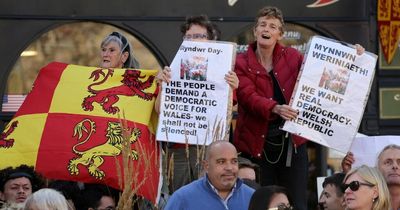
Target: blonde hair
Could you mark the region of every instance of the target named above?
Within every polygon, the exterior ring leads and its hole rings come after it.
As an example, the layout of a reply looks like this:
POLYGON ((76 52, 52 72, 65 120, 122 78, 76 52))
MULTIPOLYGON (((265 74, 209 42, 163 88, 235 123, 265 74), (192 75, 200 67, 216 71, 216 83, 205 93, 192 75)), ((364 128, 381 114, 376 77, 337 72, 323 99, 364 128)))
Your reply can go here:
POLYGON ((374 202, 373 201, 373 206, 372 210, 387 210, 392 209, 391 207, 390 196, 388 188, 386 182, 384 178, 380 172, 376 167, 371 167, 364 165, 363 165, 359 167, 351 170, 351 171, 347 173, 345 178, 344 179, 344 183, 351 175, 355 174, 359 175, 364 181, 377 187, 378 191, 378 196, 374 202))
POLYGON ((59 192, 53 189, 48 188, 44 188, 40 190, 39 190, 34 193, 27 199, 26 204, 24 210, 28 210, 32 207, 36 207, 37 209, 44 210, 69 210, 68 202, 67 201, 63 195, 59 192))

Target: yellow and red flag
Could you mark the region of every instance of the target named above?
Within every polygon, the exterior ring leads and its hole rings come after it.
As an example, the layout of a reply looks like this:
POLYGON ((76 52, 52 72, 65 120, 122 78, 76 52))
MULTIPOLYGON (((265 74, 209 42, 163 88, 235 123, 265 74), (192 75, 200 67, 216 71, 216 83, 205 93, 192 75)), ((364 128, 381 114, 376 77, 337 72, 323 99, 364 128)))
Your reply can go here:
POLYGON ((129 139, 131 147, 130 155, 135 169, 133 180, 137 193, 155 203, 159 193, 160 173, 159 150, 154 136, 153 115, 156 87, 154 80, 155 70, 115 69, 102 69, 54 62, 41 69, 32 90, 14 117, 1 135, 0 144, 0 168, 25 164, 34 166, 37 171, 47 178, 105 184, 121 189, 123 184, 118 182, 124 179, 117 174, 123 173, 116 165, 122 166, 122 152, 124 139, 129 139), (121 122, 122 114, 126 125, 122 126, 121 122))
POLYGON ((378 0, 377 16, 380 42, 385 59, 390 64, 393 58, 400 40, 400 0, 378 0))

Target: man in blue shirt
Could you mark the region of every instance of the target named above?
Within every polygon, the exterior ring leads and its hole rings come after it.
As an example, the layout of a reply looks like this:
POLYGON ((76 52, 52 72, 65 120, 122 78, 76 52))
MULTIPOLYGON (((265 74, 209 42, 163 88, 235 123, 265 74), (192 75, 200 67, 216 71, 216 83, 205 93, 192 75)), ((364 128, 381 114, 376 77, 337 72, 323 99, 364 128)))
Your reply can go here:
POLYGON ((165 209, 166 210, 220 210, 247 210, 252 195, 254 190, 246 185, 237 177, 238 171, 238 160, 236 148, 229 141, 216 141, 208 145, 205 158, 203 162, 204 169, 206 173, 205 176, 181 188, 174 193, 169 200, 165 209))

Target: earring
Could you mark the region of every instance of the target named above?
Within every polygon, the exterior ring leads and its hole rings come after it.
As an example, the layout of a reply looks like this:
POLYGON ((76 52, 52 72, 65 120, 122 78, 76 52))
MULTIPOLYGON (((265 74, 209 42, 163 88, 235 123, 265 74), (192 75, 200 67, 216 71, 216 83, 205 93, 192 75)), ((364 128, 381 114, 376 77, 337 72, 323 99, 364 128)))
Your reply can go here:
POLYGON ((378 198, 373 198, 372 200, 374 204, 375 202, 377 199, 378 198))

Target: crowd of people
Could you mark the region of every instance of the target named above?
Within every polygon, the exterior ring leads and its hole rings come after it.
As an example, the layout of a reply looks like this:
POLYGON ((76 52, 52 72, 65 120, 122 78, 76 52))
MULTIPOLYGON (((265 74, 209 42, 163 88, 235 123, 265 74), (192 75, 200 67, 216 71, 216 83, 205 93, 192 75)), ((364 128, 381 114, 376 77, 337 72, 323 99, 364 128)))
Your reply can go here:
MULTIPOLYGON (((307 206, 308 157, 306 144, 307 140, 280 130, 283 121, 297 118, 298 111, 288 106, 303 60, 303 55, 295 49, 281 45, 279 41, 283 39, 284 23, 282 11, 275 7, 263 7, 256 16, 253 30, 255 41, 249 44, 248 51, 237 56, 234 71, 229 71, 225 76, 226 82, 234 92, 233 103, 238 103, 238 118, 232 141, 215 141, 205 148, 204 157, 198 156, 196 147, 179 144, 165 144, 164 149, 168 150, 167 159, 174 158, 173 176, 165 193, 166 202, 161 202, 156 208, 170 210, 200 209, 265 210, 305 210, 318 208, 325 210, 347 209, 352 210, 388 210, 400 208, 400 146, 390 145, 379 154, 377 167, 363 166, 352 168, 355 158, 350 152, 344 159, 342 164, 343 172, 327 177, 323 184, 323 192, 320 197, 318 207, 307 206)), ((59 181, 45 181, 31 167, 23 165, 18 167, 2 169, 0 173, 0 199, 3 203, 1 209, 58 210, 82 209, 111 210, 116 209, 119 192, 104 185, 59 181)), ((101 57, 100 68, 139 68, 139 64, 132 53, 132 46, 121 33, 113 32, 101 43, 101 57)), ((198 41, 219 40, 220 32, 215 24, 211 23, 205 15, 188 18, 181 28, 183 40, 198 41)), ((171 69, 167 66, 156 75, 159 87, 171 81, 171 69)), ((161 92, 155 100, 155 111, 159 113, 161 92)), ((364 49, 357 44, 357 53, 363 53, 364 49)))
POLYGON ((105 185, 99 184, 87 184, 76 182, 56 180, 47 180, 35 171, 32 166, 22 165, 16 167, 8 167, 0 171, 0 199, 1 201, 0 210, 22 210, 20 209, 32 210, 114 210, 119 197, 119 191, 105 185))

